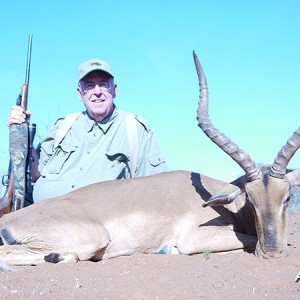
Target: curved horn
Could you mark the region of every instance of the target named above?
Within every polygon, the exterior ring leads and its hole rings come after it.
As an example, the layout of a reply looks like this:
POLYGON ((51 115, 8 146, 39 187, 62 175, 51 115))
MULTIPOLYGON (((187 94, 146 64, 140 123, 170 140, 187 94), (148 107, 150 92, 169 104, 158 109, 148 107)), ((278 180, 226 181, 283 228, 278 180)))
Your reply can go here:
POLYGON ((282 148, 277 155, 277 156, 274 161, 269 174, 270 175, 277 178, 283 178, 285 175, 287 166, 293 156, 300 147, 300 126, 287 141, 285 145, 282 148))
POLYGON ((206 79, 201 65, 194 50, 193 55, 197 73, 199 82, 200 92, 200 99, 198 105, 197 115, 198 125, 209 138, 225 152, 234 160, 236 161, 241 168, 245 171, 248 181, 252 181, 262 176, 261 170, 256 166, 255 162, 251 159, 249 155, 242 150, 234 143, 216 128, 211 122, 209 118, 208 111, 208 89, 206 79))

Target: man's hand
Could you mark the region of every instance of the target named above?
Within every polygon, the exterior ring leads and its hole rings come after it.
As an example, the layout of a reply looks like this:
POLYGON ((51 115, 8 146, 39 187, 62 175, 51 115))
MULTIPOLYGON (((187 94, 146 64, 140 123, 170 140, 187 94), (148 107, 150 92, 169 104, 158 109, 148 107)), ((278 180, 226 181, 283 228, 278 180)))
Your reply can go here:
POLYGON ((15 105, 13 105, 12 108, 11 112, 8 115, 8 121, 7 123, 9 127, 12 124, 20 124, 30 119, 31 113, 30 111, 26 111, 25 113, 21 106, 15 105))

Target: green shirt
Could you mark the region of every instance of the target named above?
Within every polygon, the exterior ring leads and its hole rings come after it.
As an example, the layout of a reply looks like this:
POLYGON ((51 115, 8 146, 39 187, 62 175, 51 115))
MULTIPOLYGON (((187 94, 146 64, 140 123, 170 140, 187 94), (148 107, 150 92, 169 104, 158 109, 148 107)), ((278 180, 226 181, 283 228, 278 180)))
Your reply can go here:
POLYGON ((56 197, 84 186, 98 182, 119 179, 134 177, 146 176, 166 171, 168 171, 165 161, 152 130, 146 121, 137 116, 135 117, 137 133, 136 142, 138 148, 137 157, 136 170, 130 170, 130 163, 131 155, 125 118, 128 113, 115 109, 112 115, 100 122, 96 122, 90 118, 85 111, 79 116, 58 146, 54 149, 54 141, 56 133, 62 123, 63 119, 59 119, 53 127, 49 129, 38 148, 40 157, 39 162, 39 170, 41 175, 35 184, 33 194, 34 203, 49 198, 56 197))

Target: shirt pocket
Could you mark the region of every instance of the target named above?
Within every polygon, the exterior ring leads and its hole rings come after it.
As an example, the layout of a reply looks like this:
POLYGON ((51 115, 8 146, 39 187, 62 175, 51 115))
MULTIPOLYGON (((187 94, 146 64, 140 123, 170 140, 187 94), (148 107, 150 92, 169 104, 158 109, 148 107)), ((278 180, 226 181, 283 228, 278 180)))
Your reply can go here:
POLYGON ((129 173, 128 156, 123 153, 117 152, 119 153, 114 153, 111 151, 108 153, 107 151, 106 155, 108 159, 110 162, 110 167, 108 171, 111 175, 112 179, 122 179, 127 178, 129 177, 129 173))
POLYGON ((156 167, 161 164, 164 163, 165 163, 165 159, 162 153, 158 153, 154 155, 153 154, 150 158, 149 156, 149 162, 151 166, 156 167))
POLYGON ((70 158, 73 153, 78 149, 78 147, 71 144, 65 144, 67 143, 58 145, 53 154, 51 158, 43 169, 42 172, 42 176, 46 176, 48 172, 48 174, 60 174, 61 171, 66 163, 70 158))

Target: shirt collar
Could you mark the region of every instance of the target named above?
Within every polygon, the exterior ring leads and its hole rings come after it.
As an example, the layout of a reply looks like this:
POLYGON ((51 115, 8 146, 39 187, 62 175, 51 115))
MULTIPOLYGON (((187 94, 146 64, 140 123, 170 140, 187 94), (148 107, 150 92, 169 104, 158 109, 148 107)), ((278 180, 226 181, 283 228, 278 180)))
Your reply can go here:
POLYGON ((110 115, 101 121, 97 122, 89 117, 86 111, 85 110, 84 114, 86 118, 86 128, 88 132, 92 130, 94 126, 98 126, 103 132, 104 133, 106 133, 109 129, 118 115, 118 110, 119 109, 115 108, 114 109, 111 115, 110 115))

